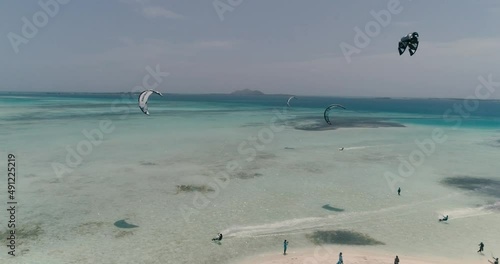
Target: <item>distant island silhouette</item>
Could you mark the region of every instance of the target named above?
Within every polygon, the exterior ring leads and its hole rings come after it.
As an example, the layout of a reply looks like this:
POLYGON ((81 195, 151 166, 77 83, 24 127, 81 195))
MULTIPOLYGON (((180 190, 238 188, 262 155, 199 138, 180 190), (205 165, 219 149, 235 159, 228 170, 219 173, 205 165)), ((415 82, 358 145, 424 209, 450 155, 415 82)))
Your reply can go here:
POLYGON ((230 93, 230 95, 265 95, 264 93, 258 90, 242 89, 244 90, 238 90, 230 93))

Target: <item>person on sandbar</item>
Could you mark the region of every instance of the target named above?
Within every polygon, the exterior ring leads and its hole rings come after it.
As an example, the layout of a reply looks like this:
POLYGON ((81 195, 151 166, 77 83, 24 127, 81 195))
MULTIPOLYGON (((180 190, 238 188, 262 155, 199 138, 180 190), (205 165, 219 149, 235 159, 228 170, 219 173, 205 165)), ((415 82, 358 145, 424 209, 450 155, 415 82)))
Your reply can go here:
POLYGON ((284 255, 286 255, 287 247, 289 242, 286 240, 285 239, 283 243, 284 251, 284 255))
POLYGON ((477 251, 478 253, 483 252, 484 248, 484 245, 482 241, 479 245, 479 250, 477 251))

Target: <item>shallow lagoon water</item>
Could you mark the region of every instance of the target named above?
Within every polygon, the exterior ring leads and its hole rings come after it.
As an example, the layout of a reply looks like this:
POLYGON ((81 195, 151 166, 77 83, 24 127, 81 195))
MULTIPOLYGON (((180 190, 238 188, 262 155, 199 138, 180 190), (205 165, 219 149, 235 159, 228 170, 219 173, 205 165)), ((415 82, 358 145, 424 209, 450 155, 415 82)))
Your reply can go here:
POLYGON ((284 120, 273 119, 286 103, 287 96, 248 97, 176 95, 150 99, 150 117, 141 114, 133 100, 113 105, 117 95, 56 95, 23 94, 0 96, 0 115, 2 154, 16 153, 18 164, 19 225, 23 230, 19 238, 19 255, 13 259, 4 254, 0 258, 11 263, 70 263, 233 263, 239 258, 273 250, 280 251, 284 238, 290 241, 289 249, 315 246, 308 237, 316 232, 342 231, 359 232, 385 245, 370 245, 402 255, 411 253, 466 259, 474 255, 478 243, 484 241, 487 251, 500 252, 500 213, 497 209, 499 172, 500 108, 496 102, 482 101, 479 108, 457 128, 442 118, 444 112, 458 100, 431 100, 305 97, 294 101, 284 120), (397 196, 384 176, 389 172, 397 175, 400 164, 408 160, 411 153, 419 149, 415 141, 430 140, 435 128, 442 129, 447 140, 435 144, 434 151, 396 184, 402 188, 401 196, 397 196), (80 142, 88 141, 83 132, 98 129, 101 120, 109 120, 114 128, 110 133, 103 132, 102 141, 71 167, 67 164, 68 148, 75 150, 80 142), (330 103, 342 103, 349 110, 332 112, 332 121, 337 114, 344 120, 329 127, 322 122, 323 108, 330 103), (206 186, 214 190, 207 192, 178 192, 179 185, 206 186), (52 166, 55 162, 66 166, 71 170, 57 177, 52 166), (115 222, 123 219, 137 227, 126 229, 115 226, 115 222), (221 231, 225 236, 220 245, 209 240, 221 231), (447 224, 436 221, 443 213, 451 218, 447 224), (269 134, 273 120, 280 131, 269 134), (228 163, 237 168, 226 176, 228 163), (398 124, 393 126, 376 126, 377 122, 398 124), (297 129, 297 126, 319 127, 322 129, 297 129), (254 142, 260 136, 268 143, 254 142))

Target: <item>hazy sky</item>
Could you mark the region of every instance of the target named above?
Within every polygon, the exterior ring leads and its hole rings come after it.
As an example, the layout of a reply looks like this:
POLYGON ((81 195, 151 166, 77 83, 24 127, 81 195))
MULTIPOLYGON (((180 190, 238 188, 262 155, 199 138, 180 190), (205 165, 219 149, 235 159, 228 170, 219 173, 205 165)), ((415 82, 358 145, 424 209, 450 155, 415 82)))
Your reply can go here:
MULTIPOLYGON (((341 50, 341 42, 355 47, 355 26, 365 33, 365 26, 375 20, 370 11, 388 10, 388 3, 396 0, 272 0, 218 0, 218 7, 226 9, 221 20, 212 0, 72 0, 55 8, 53 0, 40 0, 41 4, 52 2, 48 11, 44 11, 38 1, 5 1, 0 2, 0 91, 67 91, 104 92, 129 91, 141 84, 148 65, 170 73, 161 83, 157 90, 168 93, 195 93, 228 92, 242 88, 258 89, 266 93, 284 93, 302 95, 424 97, 465 97, 473 95, 480 75, 487 76, 491 73, 494 81, 500 82, 500 0, 473 1, 459 0, 400 0, 399 13, 393 13, 387 25, 368 37, 370 41, 366 47, 358 46, 358 53, 352 55, 349 64, 341 50), (397 51, 399 38, 413 31, 420 33, 421 44, 413 58, 406 52, 400 57, 397 51), (37 33, 33 33, 23 20, 25 16, 32 24, 35 13, 37 33)), ((500 90, 493 96, 500 99, 500 90)))

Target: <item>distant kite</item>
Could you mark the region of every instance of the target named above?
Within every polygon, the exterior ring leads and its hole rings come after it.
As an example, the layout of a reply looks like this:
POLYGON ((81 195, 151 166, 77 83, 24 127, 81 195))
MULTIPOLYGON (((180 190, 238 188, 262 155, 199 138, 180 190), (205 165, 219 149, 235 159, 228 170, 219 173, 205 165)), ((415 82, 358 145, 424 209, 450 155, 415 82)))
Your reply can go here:
POLYGON ((419 35, 417 32, 413 32, 401 38, 398 49, 399 50, 399 54, 402 55, 406 49, 408 47, 409 47, 408 52, 409 50, 410 56, 413 56, 417 49, 419 44, 419 35))
POLYGON ((334 108, 341 108, 345 110, 346 108, 344 106, 337 104, 333 104, 329 106, 325 109, 324 114, 324 118, 326 122, 330 125, 332 125, 331 121, 330 123, 329 114, 330 110, 334 108))
POLYGON ((287 104, 288 105, 286 106, 291 107, 290 105, 290 101, 293 99, 297 99, 296 96, 292 96, 288 99, 287 104))
POLYGON ((161 93, 151 89, 150 90, 146 90, 140 93, 138 100, 139 107, 144 114, 149 115, 148 106, 148 99, 150 96, 150 95, 154 93, 159 95, 162 96, 163 96, 161 93))

